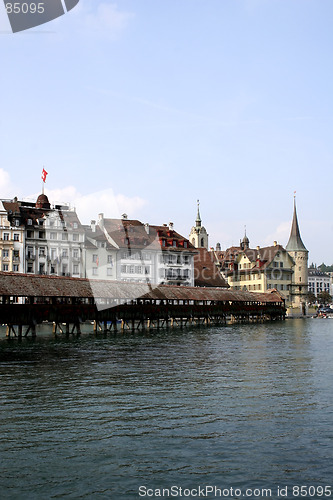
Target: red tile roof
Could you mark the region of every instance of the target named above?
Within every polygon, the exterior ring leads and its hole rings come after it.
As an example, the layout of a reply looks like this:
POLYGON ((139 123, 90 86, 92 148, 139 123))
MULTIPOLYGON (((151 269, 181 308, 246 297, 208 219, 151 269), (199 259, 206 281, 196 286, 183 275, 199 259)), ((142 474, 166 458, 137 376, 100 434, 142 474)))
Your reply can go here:
POLYGON ((129 249, 143 249, 148 248, 155 250, 170 250, 181 251, 179 250, 195 251, 195 249, 189 240, 167 226, 159 226, 144 224, 137 220, 119 219, 104 219, 104 225, 105 229, 112 239, 120 248, 129 249))
POLYGON ((195 286, 216 287, 220 287, 227 288, 230 286, 228 284, 221 275, 218 267, 217 267, 212 253, 207 251, 206 248, 197 249, 198 254, 194 256, 194 270, 195 286))

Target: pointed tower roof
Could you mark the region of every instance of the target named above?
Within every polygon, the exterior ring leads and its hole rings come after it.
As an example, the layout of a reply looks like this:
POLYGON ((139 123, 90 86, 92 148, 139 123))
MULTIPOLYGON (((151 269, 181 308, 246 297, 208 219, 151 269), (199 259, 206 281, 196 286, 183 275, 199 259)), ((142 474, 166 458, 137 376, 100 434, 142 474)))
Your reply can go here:
POLYGON ((292 224, 291 231, 288 243, 286 247, 287 252, 288 251, 307 251, 307 250, 301 238, 298 222, 296 208, 296 204, 295 195, 294 197, 294 210, 292 224))
POLYGON ((199 204, 200 204, 199 200, 197 200, 197 214, 196 223, 196 227, 201 227, 201 222, 202 222, 201 220, 199 208, 199 204))

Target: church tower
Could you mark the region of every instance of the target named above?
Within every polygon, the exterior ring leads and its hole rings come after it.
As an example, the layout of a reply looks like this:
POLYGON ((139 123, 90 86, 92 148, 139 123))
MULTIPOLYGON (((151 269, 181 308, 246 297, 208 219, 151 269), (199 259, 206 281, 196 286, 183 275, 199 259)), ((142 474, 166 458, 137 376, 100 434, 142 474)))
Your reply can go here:
POLYGON ((206 248, 208 251, 208 235, 206 229, 202 225, 199 208, 199 200, 197 200, 197 217, 195 222, 195 226, 192 227, 191 232, 189 236, 189 240, 192 245, 196 248, 206 248))
POLYGON ((240 246, 241 250, 244 250, 249 249, 250 242, 248 236, 247 238, 246 229, 246 225, 245 228, 245 234, 242 240, 240 240, 240 246))
POLYGON ((301 307, 302 313, 305 313, 306 296, 308 292, 308 252, 301 238, 297 216, 295 195, 294 197, 294 210, 291 231, 288 243, 286 249, 289 254, 292 258, 294 262, 291 289, 291 302, 294 307, 301 307))

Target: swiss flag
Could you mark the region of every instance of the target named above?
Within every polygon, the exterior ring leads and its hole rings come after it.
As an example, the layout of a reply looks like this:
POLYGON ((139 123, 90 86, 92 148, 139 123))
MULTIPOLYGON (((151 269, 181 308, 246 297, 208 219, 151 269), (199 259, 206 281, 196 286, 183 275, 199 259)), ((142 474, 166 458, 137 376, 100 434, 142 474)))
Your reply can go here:
POLYGON ((48 172, 43 168, 41 177, 44 183, 46 182, 46 177, 48 174, 48 172))

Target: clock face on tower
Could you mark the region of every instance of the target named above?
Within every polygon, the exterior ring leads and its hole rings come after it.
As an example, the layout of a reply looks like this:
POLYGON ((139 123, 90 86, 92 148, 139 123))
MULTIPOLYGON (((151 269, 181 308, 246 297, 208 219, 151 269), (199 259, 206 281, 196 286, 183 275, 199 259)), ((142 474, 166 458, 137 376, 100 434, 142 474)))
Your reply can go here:
POLYGON ((57 18, 63 15, 72 9, 78 4, 80 0, 18 0, 3 0, 11 28, 13 33, 23 31, 44 24, 57 18))

